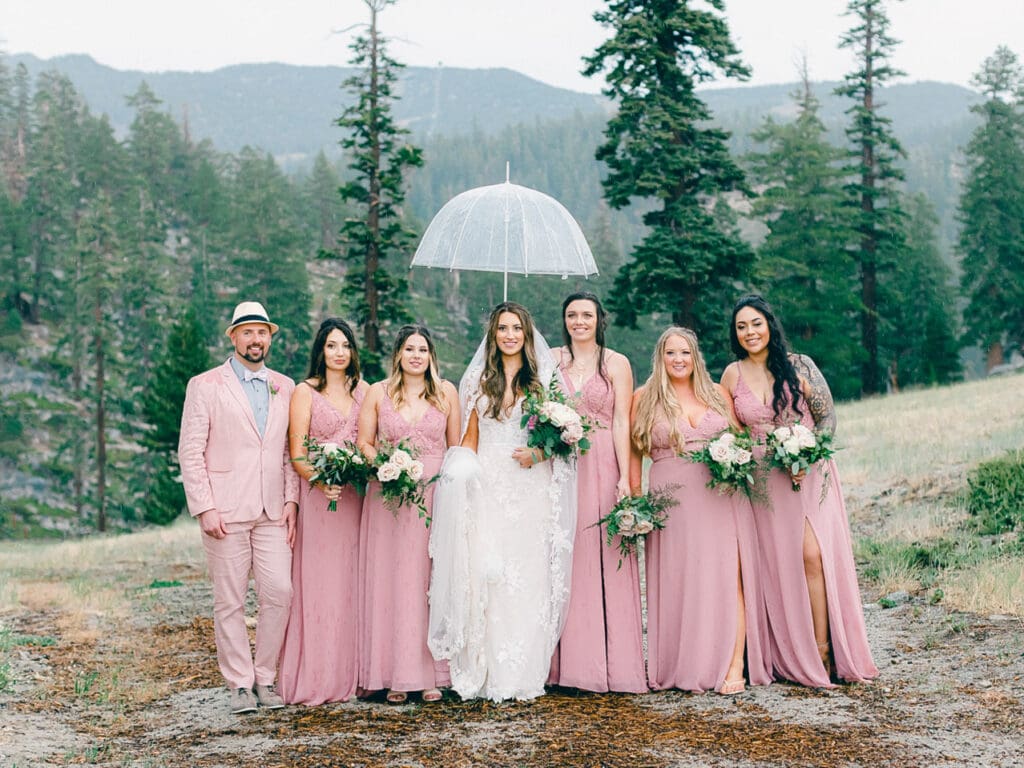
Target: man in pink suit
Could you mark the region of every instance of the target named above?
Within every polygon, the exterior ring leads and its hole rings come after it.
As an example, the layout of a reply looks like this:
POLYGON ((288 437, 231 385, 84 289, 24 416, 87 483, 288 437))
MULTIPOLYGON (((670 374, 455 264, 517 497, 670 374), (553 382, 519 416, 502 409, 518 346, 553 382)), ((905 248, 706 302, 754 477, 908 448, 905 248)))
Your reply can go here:
POLYGON ((274 688, 277 665, 287 624, 292 593, 290 570, 300 484, 288 452, 289 401, 295 383, 289 378, 266 367, 264 362, 278 326, 270 321, 261 303, 244 301, 237 306, 227 330, 235 353, 222 365, 192 378, 188 384, 180 431, 179 460, 190 515, 199 519, 214 596, 214 625, 219 667, 231 692, 231 712, 254 712, 258 706, 277 709, 285 704, 274 688), (254 659, 245 620, 245 600, 248 592, 250 570, 254 576, 259 606, 254 659))

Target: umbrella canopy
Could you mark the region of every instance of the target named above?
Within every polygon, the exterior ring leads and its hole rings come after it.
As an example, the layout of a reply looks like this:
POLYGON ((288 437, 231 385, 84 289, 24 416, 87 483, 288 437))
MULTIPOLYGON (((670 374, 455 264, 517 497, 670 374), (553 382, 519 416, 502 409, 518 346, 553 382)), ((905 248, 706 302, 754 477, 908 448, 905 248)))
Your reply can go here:
POLYGON ((598 272, 592 253, 579 226, 567 209, 553 198, 536 190, 514 184, 506 183, 475 188, 459 194, 443 206, 430 223, 414 255, 412 266, 502 272, 505 276, 505 296, 507 300, 507 276, 509 272, 520 274, 592 275, 598 272))

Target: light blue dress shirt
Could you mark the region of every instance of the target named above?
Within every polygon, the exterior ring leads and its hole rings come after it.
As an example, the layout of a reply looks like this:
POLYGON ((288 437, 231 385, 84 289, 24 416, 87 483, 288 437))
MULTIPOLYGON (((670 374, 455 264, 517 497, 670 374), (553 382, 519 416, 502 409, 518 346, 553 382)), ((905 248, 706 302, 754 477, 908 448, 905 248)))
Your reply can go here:
POLYGON ((239 380, 250 404, 261 438, 264 434, 269 408, 269 382, 258 378, 252 378, 246 381, 246 374, 249 370, 239 362, 233 355, 230 359, 231 365, 239 380))

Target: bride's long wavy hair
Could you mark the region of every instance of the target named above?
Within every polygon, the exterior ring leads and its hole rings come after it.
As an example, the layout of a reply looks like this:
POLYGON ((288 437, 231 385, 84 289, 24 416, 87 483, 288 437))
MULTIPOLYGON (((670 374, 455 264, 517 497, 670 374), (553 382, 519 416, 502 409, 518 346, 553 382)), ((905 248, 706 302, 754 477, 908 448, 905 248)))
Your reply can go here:
POLYGON ((503 313, 510 313, 516 316, 522 325, 524 336, 524 344, 520 354, 523 363, 511 382, 515 399, 531 391, 538 391, 541 386, 534 342, 534 325, 530 313, 521 304, 506 301, 499 304, 492 311, 489 318, 486 336, 484 369, 480 379, 480 393, 488 399, 486 415, 497 420, 507 416, 512 408, 502 408, 506 386, 506 379, 502 354, 496 342, 499 320, 503 313))
POLYGON ((677 399, 665 366, 664 357, 668 341, 673 337, 680 337, 687 341, 690 348, 693 365, 692 379, 694 395, 714 411, 730 419, 728 408, 721 394, 714 385, 700 351, 696 334, 690 329, 674 326, 665 330, 659 338, 652 356, 652 372, 645 383, 637 405, 636 417, 631 432, 631 438, 638 451, 645 455, 650 455, 653 429, 659 418, 668 418, 671 444, 681 450, 683 446, 677 425, 682 409, 677 399))

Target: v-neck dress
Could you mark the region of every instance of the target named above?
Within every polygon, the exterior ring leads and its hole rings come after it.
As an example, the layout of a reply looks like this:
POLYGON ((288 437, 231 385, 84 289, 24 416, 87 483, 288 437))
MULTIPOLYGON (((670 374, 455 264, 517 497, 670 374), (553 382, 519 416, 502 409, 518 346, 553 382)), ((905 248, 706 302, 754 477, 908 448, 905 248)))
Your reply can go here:
MULTIPOLYGON (((839 475, 833 459, 813 466, 796 492, 787 473, 773 468, 766 477, 767 502, 754 505, 772 649, 771 653, 775 675, 807 686, 828 687, 832 686, 816 645, 803 561, 804 526, 806 520, 818 542, 825 581, 831 646, 838 678, 848 681, 863 681, 879 675, 869 648, 853 554, 850 531, 839 475)), ((788 405, 779 416, 751 390, 739 372, 733 396, 735 411, 740 422, 749 427, 755 438, 762 439, 774 428, 799 421, 811 429, 815 426, 804 401, 799 417, 788 405)))
POLYGON ((570 395, 575 395, 581 412, 597 422, 598 428, 590 433, 591 448, 577 463, 578 512, 573 554, 571 591, 566 621, 559 644, 554 653, 549 683, 596 692, 644 692, 648 690, 644 667, 639 569, 636 555, 620 559, 616 541, 607 545, 603 528, 595 523, 614 506, 619 472, 611 429, 614 412, 615 393, 610 381, 594 373, 577 392, 569 376, 565 376, 570 395))
MULTIPOLYGON (((734 652, 737 622, 737 578, 742 574, 746 636, 747 680, 753 685, 766 685, 772 680, 767 619, 759 576, 757 540, 751 504, 744 494, 725 495, 706 487, 711 475, 706 466, 679 455, 672 441, 669 422, 660 420, 653 426, 649 488, 672 487, 678 505, 669 511, 664 529, 651 532, 646 539, 646 561, 648 624, 648 677, 652 690, 675 688, 696 692, 721 689, 734 652)), ((684 416, 676 424, 685 452, 697 450, 729 426, 725 417, 709 409, 694 428, 684 416)))
MULTIPOLYGON (((358 547, 363 498, 352 488, 346 486, 337 502, 337 509, 329 512, 327 499, 321 490, 302 480, 292 564, 293 599, 279 667, 278 690, 286 702, 312 705, 336 701, 346 701, 354 695, 357 684, 358 547)), ((309 435, 322 443, 354 441, 365 389, 356 391, 349 414, 345 417, 321 394, 312 389, 309 435)))
MULTIPOLYGON (((429 531, 415 507, 401 507, 396 514, 387 508, 379 495, 379 483, 371 482, 364 501, 359 560, 362 588, 360 618, 360 686, 367 691, 390 689, 397 691, 420 691, 449 685, 448 666, 442 661, 435 661, 427 645, 429 608, 428 601, 431 563, 428 552, 429 531)), ((393 442, 405 439, 418 451, 418 459, 424 463, 424 478, 433 477, 439 472, 446 447, 447 416, 432 405, 415 423, 409 423, 403 415, 396 411, 390 398, 386 396, 380 400, 377 438, 393 442)), ((426 492, 428 515, 432 509, 434 486, 430 485, 426 492)))

